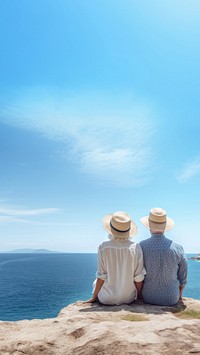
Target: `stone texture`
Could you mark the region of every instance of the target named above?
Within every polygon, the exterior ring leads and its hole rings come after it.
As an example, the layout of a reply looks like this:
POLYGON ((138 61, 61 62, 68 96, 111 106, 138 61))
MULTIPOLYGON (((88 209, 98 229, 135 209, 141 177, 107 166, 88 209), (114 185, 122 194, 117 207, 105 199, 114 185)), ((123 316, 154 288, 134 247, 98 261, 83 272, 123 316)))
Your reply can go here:
POLYGON ((163 307, 146 305, 141 302, 130 305, 114 306, 102 306, 98 304, 84 304, 80 302, 70 305, 62 310, 57 318, 41 320, 26 320, 15 322, 0 322, 0 355, 6 355, 10 354, 17 355, 28 354, 37 355, 41 354, 68 355, 90 355, 97 354, 106 355, 139 354, 143 355, 150 354, 158 355, 167 354, 173 355, 178 354, 182 355, 187 354, 200 354, 200 319, 191 319, 179 318, 176 312, 183 309, 200 311, 200 301, 186 298, 182 302, 173 307, 163 307))

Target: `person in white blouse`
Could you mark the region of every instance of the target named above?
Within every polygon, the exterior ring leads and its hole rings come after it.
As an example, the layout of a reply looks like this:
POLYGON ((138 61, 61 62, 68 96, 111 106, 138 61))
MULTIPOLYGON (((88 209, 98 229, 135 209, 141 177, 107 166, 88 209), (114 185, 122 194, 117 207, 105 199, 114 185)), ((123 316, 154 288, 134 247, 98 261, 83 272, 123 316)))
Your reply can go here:
POLYGON ((143 254, 140 245, 130 240, 131 237, 135 235, 137 231, 137 227, 128 214, 124 212, 117 212, 113 214, 106 215, 103 220, 103 226, 109 233, 108 237, 110 240, 103 242, 98 249, 98 265, 97 278, 95 281, 93 295, 86 303, 93 302, 98 299, 102 304, 109 305, 113 305, 128 304, 141 297, 141 292, 145 271, 143 265, 143 254))

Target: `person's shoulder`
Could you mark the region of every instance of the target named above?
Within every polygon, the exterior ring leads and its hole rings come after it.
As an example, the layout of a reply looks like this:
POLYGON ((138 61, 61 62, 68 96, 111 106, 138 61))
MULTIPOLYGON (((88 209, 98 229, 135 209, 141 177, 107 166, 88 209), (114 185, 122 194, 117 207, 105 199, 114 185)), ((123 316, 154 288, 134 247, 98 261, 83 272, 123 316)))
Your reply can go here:
POLYGON ((137 251, 135 252, 139 251, 137 252, 141 251, 141 248, 140 243, 134 242, 131 241, 129 247, 131 249, 137 251))
POLYGON ((139 244, 131 240, 126 241, 128 242, 129 247, 136 248, 137 244, 138 246, 139 244))
POLYGON ((172 240, 172 245, 171 243, 172 248, 180 252, 180 253, 184 253, 184 247, 183 249, 182 245, 179 244, 173 241, 172 240))
POLYGON ((99 245, 99 249, 103 249, 112 245, 112 241, 110 240, 108 240, 103 242, 99 245))

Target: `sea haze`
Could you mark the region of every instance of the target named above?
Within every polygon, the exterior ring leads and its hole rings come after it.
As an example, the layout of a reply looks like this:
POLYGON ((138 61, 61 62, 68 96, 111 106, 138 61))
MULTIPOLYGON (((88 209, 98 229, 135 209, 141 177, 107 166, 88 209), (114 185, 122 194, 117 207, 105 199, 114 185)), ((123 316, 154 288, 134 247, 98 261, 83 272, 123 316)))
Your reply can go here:
MULTIPOLYGON (((2 253, 0 256, 0 285, 1 289, 0 298, 0 320, 13 321, 23 319, 44 318, 55 317, 63 307, 78 300, 85 300, 91 297, 92 288, 92 284, 95 278, 97 266, 97 254, 77 254, 47 253, 43 254, 39 253, 26 254, 2 253)), ((200 299, 200 285, 198 281, 200 278, 200 262, 188 260, 189 272, 188 283, 184 292, 184 296, 200 299)))

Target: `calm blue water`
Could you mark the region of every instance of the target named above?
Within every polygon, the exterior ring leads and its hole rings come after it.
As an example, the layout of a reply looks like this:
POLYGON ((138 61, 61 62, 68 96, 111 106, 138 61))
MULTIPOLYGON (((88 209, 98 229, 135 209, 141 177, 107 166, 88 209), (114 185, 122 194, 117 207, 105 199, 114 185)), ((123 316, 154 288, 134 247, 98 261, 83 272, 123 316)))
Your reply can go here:
MULTIPOLYGON (((0 254, 0 320, 9 320, 11 321, 23 319, 44 318, 55 317, 63 307, 78 300, 85 300, 91 297, 92 282, 94 281, 96 272, 97 258, 97 254, 0 254)), ((184 296, 200 299, 200 262, 193 261, 189 260, 189 280, 184 292, 184 296)))

